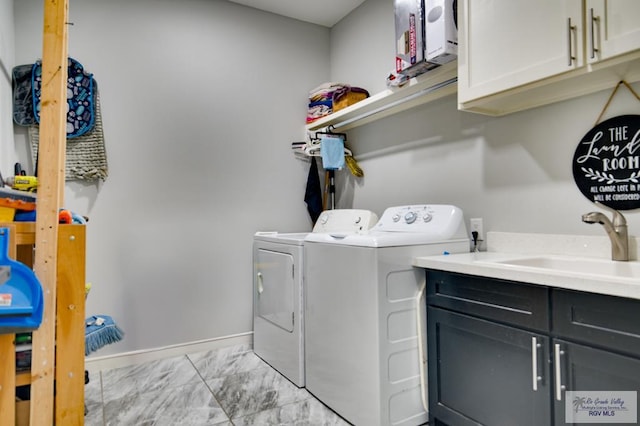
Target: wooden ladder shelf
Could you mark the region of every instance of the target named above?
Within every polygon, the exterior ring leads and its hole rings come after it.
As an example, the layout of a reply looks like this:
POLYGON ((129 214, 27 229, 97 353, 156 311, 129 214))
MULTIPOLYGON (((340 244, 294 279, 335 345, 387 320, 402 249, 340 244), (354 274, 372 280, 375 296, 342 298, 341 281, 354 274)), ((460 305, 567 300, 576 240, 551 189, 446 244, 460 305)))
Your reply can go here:
MULTIPOLYGON (((85 286, 85 263, 86 225, 60 225, 58 236, 57 269, 57 292, 56 302, 57 312, 55 324, 55 394, 43 396, 52 400, 50 406, 55 407, 55 425, 84 425, 84 408, 85 286)), ((0 425, 12 426, 16 424, 15 415, 15 386, 30 385, 34 379, 33 370, 16 374, 15 334, 0 335, 0 414, 0 425)), ((9 256, 31 267, 33 260, 36 235, 34 222, 0 223, 0 227, 7 227, 11 235, 9 256)), ((33 400, 33 394, 31 404, 41 405, 41 400, 33 400)), ((24 419, 20 418, 21 424, 25 424, 24 419)), ((38 349, 33 345, 33 353, 38 349)))

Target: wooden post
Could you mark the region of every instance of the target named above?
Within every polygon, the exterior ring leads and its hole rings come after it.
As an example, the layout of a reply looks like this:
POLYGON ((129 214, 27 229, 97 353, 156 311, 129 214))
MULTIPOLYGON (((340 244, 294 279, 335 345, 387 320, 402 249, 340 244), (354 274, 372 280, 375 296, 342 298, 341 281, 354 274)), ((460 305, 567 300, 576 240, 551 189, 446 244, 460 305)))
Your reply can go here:
POLYGON ((85 308, 85 262, 86 226, 74 224, 72 225, 63 225, 59 228, 58 253, 58 275, 56 339, 56 366, 55 425, 82 426, 84 422, 84 384, 85 308))
POLYGON ((34 264, 34 270, 43 287, 44 299, 44 311, 42 325, 33 334, 32 351, 30 425, 54 425, 54 386, 56 299, 58 223, 58 211, 63 202, 66 135, 66 115, 67 44, 68 0, 44 0, 43 52, 42 57, 42 84, 40 118, 40 136, 38 162, 38 175, 39 181, 36 223, 36 246, 34 264))

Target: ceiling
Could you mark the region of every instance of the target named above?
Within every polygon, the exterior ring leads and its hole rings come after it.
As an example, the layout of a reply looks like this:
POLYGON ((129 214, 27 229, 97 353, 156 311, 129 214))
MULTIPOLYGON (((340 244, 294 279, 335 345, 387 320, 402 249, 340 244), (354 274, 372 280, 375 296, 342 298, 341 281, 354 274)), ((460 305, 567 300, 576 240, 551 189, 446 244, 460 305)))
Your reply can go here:
POLYGON ((292 18, 328 27, 330 28, 366 0, 229 0, 235 3, 244 5, 265 11, 292 18))

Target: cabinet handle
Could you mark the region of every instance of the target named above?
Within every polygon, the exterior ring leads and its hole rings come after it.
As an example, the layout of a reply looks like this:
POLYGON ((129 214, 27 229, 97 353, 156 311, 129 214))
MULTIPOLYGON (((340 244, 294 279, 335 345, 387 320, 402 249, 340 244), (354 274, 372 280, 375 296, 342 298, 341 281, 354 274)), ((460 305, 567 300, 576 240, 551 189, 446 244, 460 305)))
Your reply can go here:
POLYGON ((599 24, 600 18, 599 16, 594 16, 594 9, 590 7, 590 23, 591 29, 590 40, 591 44, 590 55, 591 59, 595 59, 595 54, 600 50, 595 47, 595 38, 596 24, 599 24))
POLYGON ((562 401, 562 391, 566 389, 565 385, 562 385, 561 372, 561 355, 564 355, 566 353, 561 349, 560 344, 554 344, 554 357, 555 377, 555 381, 556 401, 562 401))
POLYGON ((258 272, 257 275, 257 289, 258 295, 262 294, 264 290, 263 283, 263 276, 261 272, 258 272))
POLYGON ((532 350, 532 383, 533 391, 538 391, 538 382, 542 380, 542 376, 538 376, 538 350, 541 348, 541 344, 538 343, 536 337, 532 337, 532 342, 531 346, 532 350))
POLYGON ((571 22, 571 18, 568 18, 567 34, 568 40, 568 67, 572 66, 573 62, 576 58, 573 54, 573 45, 572 41, 573 39, 572 34, 575 29, 576 31, 576 26, 573 26, 571 22))

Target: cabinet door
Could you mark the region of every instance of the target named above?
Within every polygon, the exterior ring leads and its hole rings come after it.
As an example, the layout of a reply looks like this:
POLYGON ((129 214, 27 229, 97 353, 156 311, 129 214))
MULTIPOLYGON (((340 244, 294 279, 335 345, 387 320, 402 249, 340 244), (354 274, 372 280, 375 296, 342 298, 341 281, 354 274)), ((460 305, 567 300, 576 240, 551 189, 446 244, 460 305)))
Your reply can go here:
POLYGON ((428 360, 430 425, 439 422, 449 425, 503 425, 536 426, 548 424, 551 416, 549 357, 549 338, 537 334, 437 308, 428 307, 428 360))
POLYGON ((588 0, 586 13, 587 47, 587 61, 592 63, 636 50, 640 48, 640 2, 636 0, 617 0, 613 1, 597 0, 588 0))
POLYGON ((464 0, 459 11, 459 67, 458 100, 463 103, 575 69, 584 65, 583 48, 583 35, 582 2, 578 0, 545 0, 529 1, 497 0, 464 0))
POLYGON ((566 424, 565 419, 566 404, 573 406, 573 401, 566 401, 566 391, 596 391, 604 393, 603 398, 607 396, 605 391, 640 391, 640 359, 625 356, 557 339, 553 339, 555 377, 554 392, 555 408, 554 406, 555 424, 559 425, 566 424))

